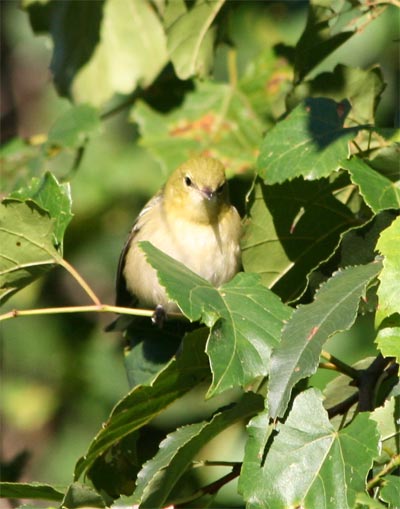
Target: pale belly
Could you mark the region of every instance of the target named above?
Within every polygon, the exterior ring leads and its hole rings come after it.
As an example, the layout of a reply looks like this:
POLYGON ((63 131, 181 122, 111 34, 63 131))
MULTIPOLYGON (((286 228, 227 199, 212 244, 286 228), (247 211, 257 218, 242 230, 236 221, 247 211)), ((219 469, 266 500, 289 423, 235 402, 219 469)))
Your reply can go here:
POLYGON ((232 235, 232 227, 228 230, 222 226, 218 229, 208 225, 194 225, 181 221, 175 223, 174 231, 168 230, 168 234, 161 235, 157 232, 146 232, 146 227, 139 231, 127 255, 124 272, 128 289, 138 297, 140 306, 152 308, 160 304, 169 312, 176 311, 178 307, 169 300, 164 288, 159 284, 156 272, 147 262, 143 253, 136 243, 142 240, 148 240, 156 247, 185 265, 194 272, 217 287, 229 280, 239 271, 240 261, 239 235, 240 223, 232 235))

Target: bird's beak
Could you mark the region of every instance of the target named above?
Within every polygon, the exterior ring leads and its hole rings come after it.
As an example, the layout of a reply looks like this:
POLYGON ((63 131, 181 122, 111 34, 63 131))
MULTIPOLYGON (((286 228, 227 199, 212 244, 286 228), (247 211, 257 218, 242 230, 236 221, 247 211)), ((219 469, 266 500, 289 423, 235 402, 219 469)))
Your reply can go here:
POLYGON ((201 194, 208 200, 211 200, 215 195, 216 194, 214 190, 213 191, 210 187, 207 187, 200 189, 201 194))

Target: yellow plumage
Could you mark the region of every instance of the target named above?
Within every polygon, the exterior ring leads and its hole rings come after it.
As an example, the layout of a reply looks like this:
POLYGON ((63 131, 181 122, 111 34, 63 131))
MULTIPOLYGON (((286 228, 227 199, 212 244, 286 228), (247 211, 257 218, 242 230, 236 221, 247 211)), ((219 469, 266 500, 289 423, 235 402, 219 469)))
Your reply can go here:
POLYGON ((230 204, 224 169, 220 162, 212 158, 198 157, 185 163, 172 173, 165 185, 147 204, 140 213, 121 255, 117 280, 117 305, 127 306, 136 305, 140 307, 153 308, 161 305, 166 312, 177 311, 176 304, 169 302, 163 287, 159 284, 155 270, 147 262, 138 242, 146 240, 216 286, 220 285, 229 280, 236 274, 240 266, 240 250, 239 243, 241 227, 240 216, 234 207, 230 204))

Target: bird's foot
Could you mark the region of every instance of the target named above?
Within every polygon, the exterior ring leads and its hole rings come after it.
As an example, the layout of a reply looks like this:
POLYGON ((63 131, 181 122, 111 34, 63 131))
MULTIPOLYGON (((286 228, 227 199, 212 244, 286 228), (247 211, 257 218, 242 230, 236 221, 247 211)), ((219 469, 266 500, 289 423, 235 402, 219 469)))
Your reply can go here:
POLYGON ((162 328, 167 318, 167 314, 163 306, 159 304, 160 305, 157 305, 152 316, 152 322, 160 328, 162 328))

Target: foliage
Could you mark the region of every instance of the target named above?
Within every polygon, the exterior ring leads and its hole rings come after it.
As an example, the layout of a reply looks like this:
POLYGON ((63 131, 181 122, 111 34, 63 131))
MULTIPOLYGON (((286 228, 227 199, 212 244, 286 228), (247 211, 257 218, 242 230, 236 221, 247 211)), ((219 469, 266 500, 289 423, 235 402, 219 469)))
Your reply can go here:
MULTIPOLYGON (((125 363, 131 387, 115 404, 104 424, 99 423, 67 486, 19 482, 20 467, 4 469, 2 497, 49 500, 68 508, 87 506, 106 507, 122 496, 141 507, 224 505, 220 490, 237 478, 236 505, 251 508, 332 508, 396 507, 400 459, 398 362, 400 358, 400 222, 399 131, 376 123, 376 110, 385 93, 384 73, 378 64, 362 69, 336 62, 333 72, 320 67, 339 47, 357 39, 368 24, 374 25, 392 2, 339 1, 331 2, 311 1, 306 10, 300 10, 305 26, 297 41, 288 42, 275 35, 275 44, 267 43, 258 31, 258 23, 267 23, 272 12, 257 2, 122 0, 59 2, 52 0, 25 0, 24 7, 35 32, 48 34, 53 42, 51 68, 58 93, 71 102, 40 141, 15 139, 2 148, 8 190, 0 209, 0 298, 5 306, 1 321, 31 315, 62 314, 65 321, 64 332, 74 345, 72 320, 81 313, 119 313, 141 316, 127 329, 125 363), (144 150, 159 163, 165 175, 190 156, 201 153, 217 157, 227 166, 234 201, 245 196, 242 247, 243 271, 218 289, 145 241, 141 247, 171 299, 178 304, 185 318, 156 331, 150 322, 152 310, 132 310, 108 305, 68 260, 84 234, 90 238, 90 229, 76 232, 69 243, 72 217, 80 218, 72 199, 82 185, 85 204, 91 195, 90 185, 85 185, 85 158, 101 135, 106 120, 122 110, 138 131, 134 150, 144 150), (60 290, 56 302, 37 309, 11 309, 9 298, 34 281, 51 276, 56 265, 66 270, 90 298, 91 304, 70 303, 60 290), (363 316, 375 320, 376 353, 352 366, 351 358, 338 359, 330 350, 343 331, 355 331, 363 316), (189 394, 192 398, 224 401, 201 417, 175 423, 148 441, 148 430, 189 394), (236 426, 244 430, 244 447, 233 460, 204 458, 216 438, 236 426), (327 369, 341 373, 332 383, 313 388, 315 374, 327 369), (224 475, 204 484, 196 473, 218 466, 227 469, 224 475), (62 155, 70 155, 70 169, 54 163, 62 155), (242 28, 254 24, 254 33, 242 28)), ((98 215, 105 214, 110 201, 106 184, 98 215)), ((93 179, 110 183, 118 174, 96 175, 93 179)), ((132 169, 122 165, 125 178, 132 169)), ((102 376, 111 370, 108 360, 102 376)))

